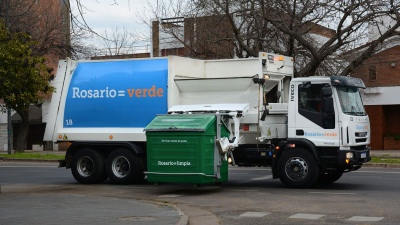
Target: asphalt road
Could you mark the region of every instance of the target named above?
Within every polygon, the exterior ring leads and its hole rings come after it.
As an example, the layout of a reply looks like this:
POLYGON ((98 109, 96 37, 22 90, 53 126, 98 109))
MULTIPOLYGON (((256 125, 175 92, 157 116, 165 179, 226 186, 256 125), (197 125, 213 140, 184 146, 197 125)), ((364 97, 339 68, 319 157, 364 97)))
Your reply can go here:
MULTIPOLYGON (((166 184, 156 185, 145 183, 127 186, 118 186, 107 183, 96 185, 78 185, 68 169, 62 168, 56 168, 55 164, 33 164, 10 162, 0 162, 0 183, 2 190, 0 197, 0 217, 2 218, 8 205, 3 202, 13 202, 13 197, 22 196, 29 196, 29 203, 31 207, 37 204, 43 205, 43 198, 35 198, 36 195, 45 195, 49 199, 63 207, 76 201, 86 199, 94 208, 89 213, 112 216, 119 219, 113 224, 124 224, 133 220, 137 223, 142 218, 141 224, 155 224, 149 211, 143 211, 144 216, 137 212, 134 217, 126 217, 118 207, 137 208, 128 199, 143 200, 152 202, 169 203, 177 206, 188 216, 190 224, 400 224, 400 169, 378 168, 364 168, 355 172, 344 174, 342 178, 334 184, 325 186, 318 186, 311 189, 290 189, 283 187, 279 180, 273 180, 269 168, 230 167, 229 176, 229 182, 219 185, 197 187, 181 184, 166 184), (118 199, 117 203, 112 199, 118 199)), ((106 218, 100 216, 99 219, 104 222, 106 218)), ((172 211, 168 211, 169 215, 174 215, 172 211)))

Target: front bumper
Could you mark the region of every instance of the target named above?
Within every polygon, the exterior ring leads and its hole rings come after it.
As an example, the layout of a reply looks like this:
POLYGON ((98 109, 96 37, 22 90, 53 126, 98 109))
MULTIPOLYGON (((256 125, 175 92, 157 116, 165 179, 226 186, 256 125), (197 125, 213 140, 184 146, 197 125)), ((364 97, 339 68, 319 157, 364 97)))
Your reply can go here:
POLYGON ((339 151, 338 160, 338 165, 340 169, 351 171, 352 170, 356 170, 360 168, 361 168, 362 164, 370 161, 371 160, 370 151, 370 147, 367 147, 363 149, 351 150, 341 150, 339 151), (348 157, 348 153, 352 153, 352 157, 348 157))

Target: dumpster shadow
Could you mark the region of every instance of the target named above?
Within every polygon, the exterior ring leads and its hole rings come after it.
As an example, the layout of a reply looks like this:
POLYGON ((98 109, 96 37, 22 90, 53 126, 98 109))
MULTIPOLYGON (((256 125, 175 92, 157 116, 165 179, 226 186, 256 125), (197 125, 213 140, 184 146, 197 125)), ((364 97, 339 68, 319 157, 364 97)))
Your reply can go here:
POLYGON ((220 185, 204 185, 182 184, 161 184, 160 183, 159 188, 155 189, 157 193, 157 195, 184 195, 188 196, 188 195, 192 196, 211 195, 209 194, 219 193, 224 191, 224 187, 220 185))

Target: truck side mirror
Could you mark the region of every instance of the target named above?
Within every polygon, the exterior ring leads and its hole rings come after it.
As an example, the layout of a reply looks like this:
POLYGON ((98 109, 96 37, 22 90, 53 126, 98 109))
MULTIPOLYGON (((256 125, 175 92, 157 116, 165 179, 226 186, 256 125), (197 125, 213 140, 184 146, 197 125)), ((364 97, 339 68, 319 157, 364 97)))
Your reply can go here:
POLYGON ((326 86, 322 87, 322 95, 323 99, 324 97, 328 97, 332 96, 332 90, 330 85, 324 85, 326 86))
POLYGON ((322 101, 323 101, 323 128, 327 129, 331 129, 335 128, 335 117, 333 100, 332 96, 328 96, 330 97, 324 97, 322 101))
POLYGON ((333 98, 331 97, 325 97, 327 98, 323 98, 323 112, 326 113, 334 113, 334 111, 333 98))
POLYGON ((334 111, 333 101, 332 94, 332 89, 330 85, 326 85, 324 86, 323 86, 321 91, 322 95, 323 107, 323 112, 326 113, 333 113, 334 111))
POLYGON ((303 83, 302 81, 302 85, 301 83, 300 88, 309 89, 307 88, 311 87, 311 82, 309 81, 306 82, 305 80, 303 83))

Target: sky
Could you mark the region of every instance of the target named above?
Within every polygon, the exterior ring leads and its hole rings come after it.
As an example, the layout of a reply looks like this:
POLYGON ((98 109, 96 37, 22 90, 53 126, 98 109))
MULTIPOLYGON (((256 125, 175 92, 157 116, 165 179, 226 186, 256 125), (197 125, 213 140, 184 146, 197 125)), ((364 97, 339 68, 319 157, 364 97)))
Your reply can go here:
MULTIPOLYGON (((157 0, 115 0, 118 4, 114 4, 114 0, 80 0, 81 2, 87 9, 85 12, 84 17, 88 25, 96 32, 102 34, 106 30, 110 32, 116 28, 119 30, 125 29, 133 33, 142 33, 149 37, 150 35, 150 29, 147 24, 146 26, 140 17, 147 15, 147 18, 151 18, 149 11, 149 4, 157 5, 157 0)), ((76 3, 72 0, 71 3, 71 8, 76 10, 76 3)))

